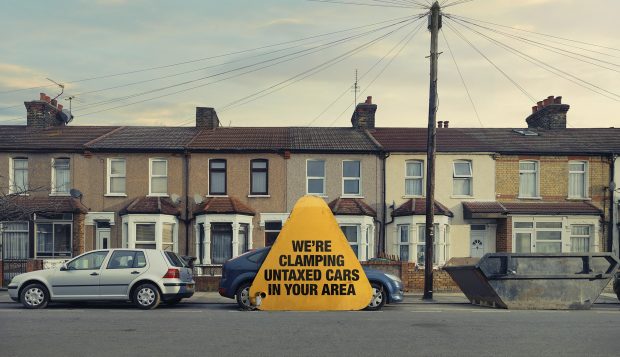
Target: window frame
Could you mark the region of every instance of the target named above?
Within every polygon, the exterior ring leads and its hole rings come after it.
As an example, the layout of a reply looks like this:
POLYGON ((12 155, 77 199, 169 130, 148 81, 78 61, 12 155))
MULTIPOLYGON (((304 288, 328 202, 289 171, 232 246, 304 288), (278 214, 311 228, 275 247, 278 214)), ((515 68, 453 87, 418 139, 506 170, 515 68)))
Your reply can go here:
POLYGON ((407 223, 408 224, 397 224, 397 240, 399 260, 403 262, 407 262, 411 260, 411 254, 413 244, 411 234, 411 225, 407 223), (407 248, 408 255, 406 260, 403 260, 402 251, 402 246, 406 246, 407 248), (405 242, 402 241, 402 232, 405 231, 407 235, 407 241, 405 242))
POLYGON ((473 188, 473 164, 471 160, 458 159, 452 162, 453 174, 453 187, 452 192, 453 196, 462 197, 471 197, 474 195, 473 188), (454 189, 454 181, 459 180, 468 181, 469 193, 470 194, 456 193, 454 189), (456 164, 468 164, 469 168, 469 174, 457 174, 456 169, 456 164))
POLYGON ((306 166, 305 170, 306 176, 306 194, 310 195, 321 196, 325 196, 326 194, 326 161, 322 159, 307 159, 306 162, 306 166), (309 176, 308 173, 308 166, 309 162, 322 162, 323 164, 323 176, 309 176), (313 193, 309 192, 309 180, 312 180, 310 179, 317 180, 322 180, 322 192, 320 193, 313 193))
POLYGON ((571 224, 569 225, 570 233, 569 237, 570 241, 570 252, 582 252, 574 250, 573 245, 573 238, 587 238, 588 244, 587 248, 588 248, 586 252, 591 252, 592 250, 593 235, 594 231, 594 226, 591 224, 571 224), (573 228, 575 227, 588 227, 588 233, 587 235, 581 234, 577 234, 573 233, 573 228))
POLYGON ((540 161, 536 160, 519 160, 518 162, 519 168, 518 166, 519 172, 519 186, 518 199, 540 199, 540 161), (522 175, 528 173, 535 173, 535 191, 532 196, 525 196, 521 190, 521 179, 522 175), (521 170, 521 163, 532 163, 536 166, 534 170, 521 170))
POLYGON ((30 252, 30 226, 29 221, 21 221, 0 221, 0 255, 5 259, 28 259, 30 252), (5 245, 10 239, 7 235, 11 234, 22 235, 22 237, 17 239, 19 242, 13 242, 9 243, 11 248, 13 248, 13 243, 17 243, 17 247, 18 256, 13 256, 15 255, 6 253, 13 253, 5 251, 9 248, 5 245), (9 229, 8 226, 13 224, 20 224, 26 227, 24 229, 9 229), (19 246, 21 242, 23 246, 19 246))
MULTIPOLYGON (((118 196, 125 197, 128 195, 126 194, 127 188, 126 184, 127 170, 127 163, 125 158, 107 158, 107 173, 106 192, 106 196, 118 196), (122 178, 125 183, 125 188, 124 192, 111 192, 111 182, 114 177, 118 179, 122 178), (114 161, 123 162, 124 168, 124 175, 116 174, 112 174, 112 162, 114 161)), ((149 192, 151 186, 149 184, 149 192)))
POLYGON ((589 168, 588 161, 580 160, 570 160, 568 163, 568 190, 567 195, 569 199, 588 199, 589 197, 588 191, 589 183, 589 168), (571 180, 572 174, 579 174, 580 172, 583 176, 583 184, 581 188, 583 193, 581 196, 571 195, 571 180), (583 171, 571 171, 571 164, 583 164, 583 171))
POLYGON ((347 238, 347 242, 348 242, 350 246, 356 246, 357 248, 357 252, 356 257, 360 260, 361 260, 362 252, 362 228, 361 224, 349 223, 339 223, 339 226, 343 234, 347 238), (355 228, 356 235, 356 239, 357 238, 355 242, 349 241, 348 238, 342 229, 344 227, 351 227, 355 228))
POLYGON ((360 197, 362 194, 362 164, 361 160, 348 159, 346 160, 342 160, 342 196, 347 197, 360 197), (346 162, 357 162, 359 170, 359 176, 355 177, 356 176, 345 176, 344 167, 346 162), (357 193, 345 193, 345 181, 358 181, 358 189, 357 193))
POLYGON ((15 194, 27 196, 29 188, 29 178, 30 180, 29 171, 29 162, 28 157, 16 156, 18 157, 11 157, 9 161, 9 194, 15 194), (26 178, 25 187, 18 187, 15 181, 15 176, 16 170, 25 171, 26 178), (24 169, 22 168, 16 169, 15 161, 19 161, 26 161, 26 168, 24 169))
POLYGON ((58 157, 52 158, 51 167, 51 180, 50 195, 65 196, 69 196, 71 188, 71 159, 68 157, 58 157), (68 160, 68 167, 67 169, 69 173, 68 187, 67 191, 59 191, 57 184, 57 169, 56 165, 58 160, 68 160))
POLYGON ((425 168, 423 160, 405 160, 405 172, 404 176, 405 180, 404 182, 405 186, 405 197, 424 197, 424 184, 425 186, 424 178, 425 168), (420 194, 410 193, 407 192, 407 180, 420 180, 421 183, 420 188, 421 186, 420 194), (420 176, 408 176, 407 173, 408 164, 419 164, 421 169, 420 172, 420 176))
POLYGON ((260 158, 258 159, 254 159, 250 160, 250 195, 257 196, 265 196, 269 195, 269 160, 260 158), (265 173, 265 192, 258 192, 254 191, 254 173, 262 173, 265 173), (252 164, 260 162, 265 163, 265 168, 254 168, 252 164))
POLYGON ((73 236, 74 232, 73 227, 73 221, 36 221, 34 225, 34 240, 35 258, 46 258, 50 259, 59 258, 65 258, 73 256, 73 236), (50 255, 41 255, 39 249, 39 225, 52 225, 52 250, 50 255), (69 225, 70 229, 69 234, 69 250, 61 252, 64 254, 57 254, 55 247, 56 236, 55 227, 57 225, 69 225))
POLYGON ((149 249, 151 248, 136 247, 139 245, 153 245, 156 247, 153 249, 157 249, 157 222, 153 222, 141 221, 139 222, 135 222, 133 225, 134 234, 133 247, 128 247, 131 249, 149 249), (137 229, 138 225, 152 225, 153 227, 154 234, 154 238, 152 241, 140 240, 137 239, 137 229))
POLYGON ((168 197, 168 159, 164 158, 149 158, 149 196, 158 197, 168 197), (164 193, 157 193, 153 192, 153 178, 166 178, 166 189, 164 193), (166 171, 165 175, 153 175, 153 162, 165 162, 166 167, 166 171))
POLYGON ((208 173, 209 177, 208 184, 209 196, 227 196, 227 171, 228 165, 226 159, 209 159, 208 167, 209 171, 208 173), (214 192, 212 188, 213 178, 212 180, 212 176, 213 172, 218 173, 224 172, 224 192, 214 192), (224 163, 224 169, 218 168, 213 168, 212 165, 214 163, 224 163))

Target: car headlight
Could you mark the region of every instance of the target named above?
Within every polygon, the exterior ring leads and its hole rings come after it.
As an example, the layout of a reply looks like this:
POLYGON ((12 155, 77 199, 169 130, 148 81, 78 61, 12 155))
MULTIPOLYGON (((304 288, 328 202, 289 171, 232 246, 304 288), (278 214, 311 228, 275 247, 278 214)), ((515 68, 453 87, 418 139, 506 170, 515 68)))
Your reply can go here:
POLYGON ((398 282, 398 283, 402 283, 401 279, 398 277, 392 274, 386 273, 385 274, 386 276, 392 280, 398 282))

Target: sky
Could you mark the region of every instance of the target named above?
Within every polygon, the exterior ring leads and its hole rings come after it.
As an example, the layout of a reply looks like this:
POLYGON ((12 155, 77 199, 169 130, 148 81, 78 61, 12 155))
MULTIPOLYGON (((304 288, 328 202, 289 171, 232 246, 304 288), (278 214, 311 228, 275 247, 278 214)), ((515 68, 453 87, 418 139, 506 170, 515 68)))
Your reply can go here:
MULTIPOLYGON (((378 106, 375 125, 385 127, 426 127, 428 111, 430 34, 426 29, 425 9, 411 4, 428 0, 327 0, 352 4, 301 0, 215 0, 159 1, 137 0, 71 0, 45 1, 3 0, 0 16, 0 125, 25 125, 25 101, 38 99, 40 91, 56 98, 61 89, 46 78, 66 85, 58 102, 71 108, 75 118, 70 125, 140 125, 195 126, 195 107, 215 107, 223 126, 349 126, 356 94, 353 89, 356 69, 358 74, 357 103, 371 95, 378 106)), ((568 127, 620 127, 620 31, 617 16, 620 11, 619 0, 475 0, 443 8, 444 16, 439 45, 439 107, 437 120, 450 121, 450 127, 523 127, 534 103, 551 95, 563 97, 563 102, 570 105, 568 127)), ((440 0, 445 6, 458 0, 440 0)))

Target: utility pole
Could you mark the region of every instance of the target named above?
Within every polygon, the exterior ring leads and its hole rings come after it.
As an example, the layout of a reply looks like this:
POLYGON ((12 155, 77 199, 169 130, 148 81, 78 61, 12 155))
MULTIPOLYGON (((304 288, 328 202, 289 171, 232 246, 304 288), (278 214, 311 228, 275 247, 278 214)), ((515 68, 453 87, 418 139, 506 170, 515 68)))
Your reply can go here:
POLYGON ((424 291, 423 300, 431 300, 433 297, 433 263, 434 251, 433 247, 434 243, 434 210, 435 202, 434 198, 435 180, 436 124, 438 67, 437 62, 439 54, 438 51, 438 33, 441 26, 441 9, 437 0, 431 7, 429 18, 428 28, 431 33, 430 66, 430 81, 429 104, 427 147, 427 170, 426 193, 426 211, 425 234, 425 253, 424 291))

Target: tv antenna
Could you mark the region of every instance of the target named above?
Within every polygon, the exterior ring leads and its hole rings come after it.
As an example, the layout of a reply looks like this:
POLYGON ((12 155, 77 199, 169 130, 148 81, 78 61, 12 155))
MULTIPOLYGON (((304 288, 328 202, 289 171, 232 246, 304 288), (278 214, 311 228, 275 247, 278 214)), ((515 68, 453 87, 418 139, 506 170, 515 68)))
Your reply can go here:
POLYGON ((357 99, 358 93, 360 88, 358 84, 358 71, 356 68, 355 73, 355 81, 352 89, 354 93, 354 108, 357 104, 357 99))
POLYGON ((72 95, 66 98, 63 99, 70 101, 69 102, 69 110, 71 113, 72 107, 72 100, 77 100, 76 96, 74 95, 72 95))
POLYGON ((52 99, 55 100, 63 94, 64 92, 65 85, 57 82, 52 79, 48 78, 45 78, 49 81, 57 85, 61 90, 61 91, 57 96, 52 99))

